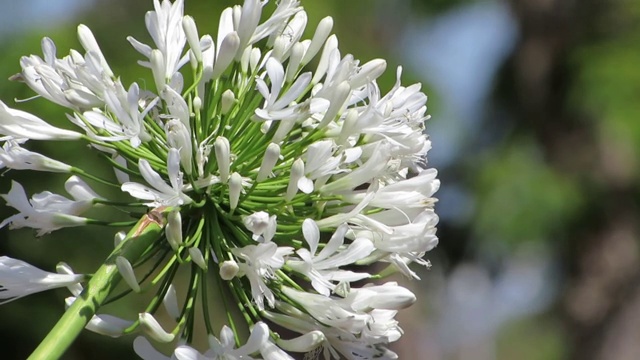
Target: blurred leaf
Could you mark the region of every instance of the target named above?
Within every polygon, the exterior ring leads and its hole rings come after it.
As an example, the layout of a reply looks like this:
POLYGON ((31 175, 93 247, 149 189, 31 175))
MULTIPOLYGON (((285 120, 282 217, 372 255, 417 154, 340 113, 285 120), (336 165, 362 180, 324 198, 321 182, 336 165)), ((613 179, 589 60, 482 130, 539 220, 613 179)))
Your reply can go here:
POLYGON ((558 360, 566 358, 566 341, 565 336, 561 331, 561 327, 556 323, 543 318, 528 318, 513 323, 504 327, 498 336, 496 360, 509 360, 513 359, 524 360, 558 360))
POLYGON ((561 176, 543 162, 537 149, 527 140, 516 142, 493 153, 486 154, 485 162, 478 175, 476 187, 478 193, 476 209, 475 228, 478 237, 490 242, 516 243, 535 240, 545 240, 568 220, 581 203, 577 186, 572 180, 561 176))
POLYGON ((635 31, 619 37, 612 41, 604 42, 586 47, 577 52, 574 60, 579 71, 579 82, 573 90, 572 99, 574 104, 581 107, 587 108, 592 115, 592 120, 596 122, 595 126, 601 130, 601 140, 604 146, 616 148, 611 153, 625 153, 622 166, 636 175, 640 175, 640 117, 640 108, 637 103, 640 92, 640 28, 635 31))

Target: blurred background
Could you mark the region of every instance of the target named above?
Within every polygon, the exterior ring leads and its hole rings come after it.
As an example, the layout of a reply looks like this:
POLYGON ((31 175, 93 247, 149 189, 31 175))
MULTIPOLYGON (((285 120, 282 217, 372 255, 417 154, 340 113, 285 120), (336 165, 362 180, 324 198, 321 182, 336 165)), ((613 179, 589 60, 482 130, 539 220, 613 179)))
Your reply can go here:
MULTIPOLYGON (((640 259, 638 250, 640 202, 640 2, 634 0, 302 0, 309 15, 309 33, 323 16, 333 15, 342 54, 351 53, 363 61, 378 57, 388 59, 388 73, 379 81, 384 92, 393 85, 396 65, 404 64, 403 85, 422 81, 432 119, 426 124, 433 143, 428 162, 439 170, 442 186, 438 196, 440 246, 426 255, 433 265, 430 270, 420 269, 421 282, 396 278, 418 294, 418 303, 398 316, 406 334, 392 347, 404 359, 483 360, 506 359, 545 360, 640 359, 640 259)), ((75 33, 78 22, 90 26, 115 72, 122 75, 123 83, 145 80, 125 36, 147 40, 143 14, 152 7, 152 1, 104 0, 0 0, 0 79, 5 79, 18 72, 20 55, 41 54, 40 39, 49 35, 57 44, 59 58, 80 47, 75 33)), ((81 228, 36 238, 31 231, 0 231, 0 252, 50 270, 60 261, 67 259, 77 272, 92 272, 112 248, 113 229, 81 228)), ((3 359, 24 359, 61 316, 65 289, 33 295, 0 307, 0 338, 3 359)), ((69 359, 133 358, 130 338, 110 340, 86 332, 65 357, 69 359)), ((8 104, 64 125, 64 110, 41 99, 15 104, 34 95, 25 85, 0 80, 0 98, 8 104)), ((12 178, 21 182, 30 194, 45 190, 61 192, 65 176, 50 175, 34 177, 32 173, 13 171, 0 177, 0 193, 7 193, 12 178)), ((186 12, 195 17, 201 33, 215 31, 220 10, 238 2, 218 0, 186 0, 186 12)), ((36 149, 79 166, 93 166, 99 158, 84 148, 62 143, 47 143, 36 149)), ((1 207, 0 214, 5 219, 14 210, 1 207)), ((126 308, 114 308, 114 312, 129 316, 126 308)), ((96 185, 96 190, 106 194, 109 190, 96 185)), ((109 169, 94 170, 107 176, 109 169)))

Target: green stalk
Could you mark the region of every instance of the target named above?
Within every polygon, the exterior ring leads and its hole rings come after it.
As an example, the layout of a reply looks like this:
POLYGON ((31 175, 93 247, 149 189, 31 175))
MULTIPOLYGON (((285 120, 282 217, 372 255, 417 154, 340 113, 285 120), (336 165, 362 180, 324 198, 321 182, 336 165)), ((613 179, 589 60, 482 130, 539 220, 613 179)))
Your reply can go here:
POLYGON ((115 288, 121 277, 114 262, 118 256, 122 256, 133 263, 160 237, 164 224, 163 212, 170 210, 166 208, 159 208, 151 211, 143 216, 131 230, 125 239, 109 256, 104 263, 95 273, 81 294, 63 315, 54 327, 34 351, 28 359, 30 360, 59 359, 71 345, 109 295, 115 288))

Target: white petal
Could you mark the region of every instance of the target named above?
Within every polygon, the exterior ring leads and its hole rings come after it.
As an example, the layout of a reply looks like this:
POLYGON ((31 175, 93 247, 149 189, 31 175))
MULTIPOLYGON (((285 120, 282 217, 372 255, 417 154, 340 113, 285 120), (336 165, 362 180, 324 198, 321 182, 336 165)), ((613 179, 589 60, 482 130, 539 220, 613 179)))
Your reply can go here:
POLYGON ((304 219, 302 226, 302 231, 305 239, 309 245, 311 254, 315 254, 316 253, 320 238, 320 234, 319 229, 317 225, 314 220, 310 219, 304 219))
POLYGON ((135 353, 143 359, 146 360, 172 360, 171 358, 166 356, 160 352, 156 350, 146 338, 142 336, 139 336, 134 339, 133 346, 135 353))
POLYGON ((11 258, 3 255, 0 259, 0 305, 30 294, 60 287, 65 287, 83 281, 84 275, 76 274, 57 274, 44 271, 23 261, 11 258))
POLYGON ((72 175, 65 183, 65 190, 76 200, 92 200, 98 198, 102 198, 97 194, 89 186, 89 185, 76 175, 72 175))

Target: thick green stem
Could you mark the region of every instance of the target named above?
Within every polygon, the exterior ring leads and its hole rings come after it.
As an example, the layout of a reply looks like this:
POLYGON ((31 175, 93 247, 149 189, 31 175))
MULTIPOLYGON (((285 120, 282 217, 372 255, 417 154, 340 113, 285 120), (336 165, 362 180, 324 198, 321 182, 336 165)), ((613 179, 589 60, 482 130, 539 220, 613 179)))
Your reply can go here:
POLYGON ((134 263, 160 236, 164 225, 163 212, 167 210, 158 208, 151 211, 143 216, 131 230, 125 239, 110 255, 93 276, 81 294, 67 310, 54 327, 34 351, 28 359, 30 360, 59 359, 66 351, 116 286, 121 278, 116 266, 115 261, 118 256, 122 256, 134 263))

